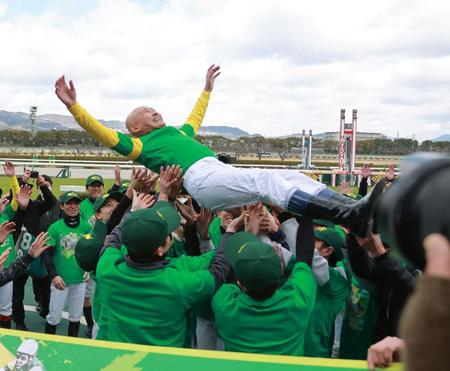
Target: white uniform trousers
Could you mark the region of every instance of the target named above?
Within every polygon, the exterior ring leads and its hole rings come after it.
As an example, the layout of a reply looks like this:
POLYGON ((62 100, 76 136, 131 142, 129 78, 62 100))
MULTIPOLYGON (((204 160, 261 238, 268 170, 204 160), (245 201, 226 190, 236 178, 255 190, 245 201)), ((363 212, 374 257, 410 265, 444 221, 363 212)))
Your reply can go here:
POLYGON ((57 325, 60 323, 64 307, 67 301, 69 310, 69 321, 74 322, 79 322, 83 314, 83 307, 85 294, 86 284, 85 282, 78 284, 74 284, 68 285, 62 290, 57 289, 52 282, 51 287, 51 293, 49 307, 49 313, 46 318, 47 322, 51 325, 57 325))
POLYGON ((0 287, 0 315, 3 316, 11 316, 12 314, 12 304, 13 286, 13 282, 11 281, 4 285, 5 286, 0 287))

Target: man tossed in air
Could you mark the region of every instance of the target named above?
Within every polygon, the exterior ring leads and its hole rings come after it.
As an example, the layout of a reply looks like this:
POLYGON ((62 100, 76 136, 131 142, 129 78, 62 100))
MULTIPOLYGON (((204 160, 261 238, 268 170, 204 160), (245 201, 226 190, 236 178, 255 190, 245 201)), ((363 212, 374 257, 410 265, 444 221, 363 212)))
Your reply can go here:
POLYGON ((93 117, 77 103, 75 87, 71 80, 68 86, 63 75, 55 82, 55 93, 66 106, 80 126, 101 143, 132 160, 139 162, 154 172, 159 172, 161 166, 178 165, 182 168, 184 176, 184 186, 202 207, 217 210, 250 204, 260 201, 278 206, 293 213, 315 218, 329 219, 350 228, 357 234, 365 235, 375 202, 384 187, 381 183, 365 200, 353 201, 329 189, 323 184, 315 181, 295 170, 240 169, 220 162, 213 151, 194 139, 205 114, 215 79, 219 74, 220 67, 212 65, 207 72, 205 87, 186 122, 180 129, 166 125, 161 115, 152 108, 144 106, 135 108, 126 118, 126 126, 130 134, 129 136, 106 127, 93 117))

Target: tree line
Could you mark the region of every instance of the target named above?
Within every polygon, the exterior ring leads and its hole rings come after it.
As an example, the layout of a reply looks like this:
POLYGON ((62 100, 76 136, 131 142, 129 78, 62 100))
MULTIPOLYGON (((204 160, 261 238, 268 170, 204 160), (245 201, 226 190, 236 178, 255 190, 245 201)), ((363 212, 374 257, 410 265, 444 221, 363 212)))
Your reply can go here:
MULTIPOLYGON (((232 139, 219 136, 197 136, 197 140, 218 152, 225 152, 234 153, 237 158, 242 155, 252 153, 257 155, 260 159, 266 155, 277 155, 283 160, 288 157, 298 156, 301 150, 301 139, 296 137, 280 138, 267 138, 260 136, 232 139)), ((53 147, 81 149, 86 148, 103 147, 85 132, 76 130, 64 130, 38 131, 34 137, 30 131, 20 130, 0 130, 0 147, 42 147, 46 148, 53 147)), ((439 142, 425 141, 420 144, 417 140, 400 138, 392 140, 388 139, 378 139, 359 141, 356 150, 357 154, 398 155, 404 155, 418 151, 450 152, 450 142, 439 142)), ((313 140, 313 148, 315 153, 336 154, 338 150, 338 141, 331 141, 313 140)))

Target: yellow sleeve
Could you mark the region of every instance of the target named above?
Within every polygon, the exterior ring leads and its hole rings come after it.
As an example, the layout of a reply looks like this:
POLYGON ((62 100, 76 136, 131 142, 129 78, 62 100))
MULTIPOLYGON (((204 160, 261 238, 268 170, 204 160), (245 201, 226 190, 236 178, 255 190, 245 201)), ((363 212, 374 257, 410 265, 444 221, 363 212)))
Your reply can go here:
POLYGON ((11 208, 15 211, 17 211, 18 207, 18 203, 16 197, 20 190, 20 187, 16 176, 12 176, 11 178, 10 176, 10 185, 13 195, 13 197, 11 203, 11 208))
POLYGON ((197 101, 191 113, 185 122, 193 127, 195 133, 197 133, 200 127, 206 112, 208 105, 210 96, 210 92, 203 91, 197 101))
POLYGON ((88 134, 104 145, 108 146, 110 148, 114 147, 118 144, 119 140, 117 133, 115 130, 108 128, 101 123, 92 116, 83 108, 77 103, 76 103, 68 109, 70 111, 74 118, 83 129, 88 132, 88 134))
POLYGON ((139 138, 134 138, 109 128, 105 126, 92 116, 76 102, 69 110, 77 122, 88 134, 102 144, 133 160, 137 159, 141 155, 143 144, 139 138))

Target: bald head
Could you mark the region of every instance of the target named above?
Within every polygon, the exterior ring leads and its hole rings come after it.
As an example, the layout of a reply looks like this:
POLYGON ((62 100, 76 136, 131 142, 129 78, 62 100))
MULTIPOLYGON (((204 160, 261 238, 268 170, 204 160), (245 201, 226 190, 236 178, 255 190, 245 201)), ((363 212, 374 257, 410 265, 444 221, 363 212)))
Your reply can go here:
POLYGON ((132 110, 126 119, 125 123, 128 130, 130 134, 136 137, 140 137, 145 135, 156 129, 160 128, 165 126, 165 122, 160 114, 152 108, 145 106, 141 106, 132 110))

